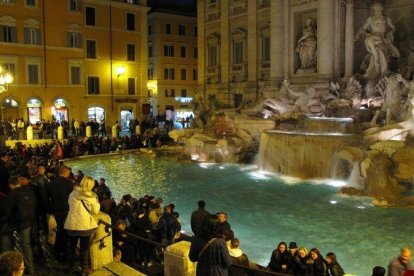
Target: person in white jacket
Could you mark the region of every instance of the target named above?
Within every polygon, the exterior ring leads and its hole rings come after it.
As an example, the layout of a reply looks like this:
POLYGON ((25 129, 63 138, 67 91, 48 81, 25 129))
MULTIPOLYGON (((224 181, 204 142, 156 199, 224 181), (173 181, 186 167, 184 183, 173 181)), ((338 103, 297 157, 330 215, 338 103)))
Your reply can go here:
POLYGON ((90 237, 98 226, 96 221, 93 216, 99 213, 100 207, 97 195, 92 190, 94 186, 94 179, 89 176, 84 176, 78 187, 76 185, 68 200, 69 206, 69 212, 65 222, 64 227, 67 230, 70 237, 69 247, 70 263, 71 268, 73 265, 76 247, 79 239, 80 241, 80 255, 81 275, 88 275, 90 271, 88 263, 89 257, 89 247, 90 237))

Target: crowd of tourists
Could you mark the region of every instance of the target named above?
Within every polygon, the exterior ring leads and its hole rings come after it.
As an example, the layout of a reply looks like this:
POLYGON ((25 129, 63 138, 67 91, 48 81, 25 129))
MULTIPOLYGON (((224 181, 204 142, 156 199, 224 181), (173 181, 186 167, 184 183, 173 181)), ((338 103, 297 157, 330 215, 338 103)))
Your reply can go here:
MULTIPOLYGON (((73 119, 69 122, 65 120, 59 122, 52 117, 52 120, 47 120, 43 119, 34 123, 26 121, 22 118, 18 118, 11 120, 0 120, 0 135, 4 135, 8 137, 8 139, 15 140, 24 140, 26 137, 26 130, 28 126, 32 126, 34 133, 38 136, 35 138, 44 139, 48 138, 53 139, 58 139, 58 127, 62 125, 64 138, 67 138, 71 136, 86 137, 86 129, 89 125, 91 129, 91 137, 104 137, 111 136, 113 126, 108 126, 104 119, 100 120, 92 119, 86 122, 81 120, 73 119)), ((118 135, 122 129, 131 135, 135 134, 136 135, 144 134, 148 130, 149 130, 159 127, 159 121, 155 120, 151 117, 147 117, 140 122, 137 118, 136 118, 129 121, 126 126, 122 126, 116 121, 115 126, 117 127, 118 135), (139 129, 139 133, 137 133, 137 126, 139 129)), ((159 119, 163 118, 161 115, 159 119)))
MULTIPOLYGON (((114 259, 121 261, 133 267, 152 265, 154 261, 162 261, 162 253, 156 245, 134 238, 136 236, 160 243, 164 247, 179 240, 181 227, 179 214, 172 203, 164 204, 162 199, 150 195, 136 196, 126 194, 117 202, 113 199, 111 191, 104 178, 97 180, 83 174, 82 171, 74 172, 59 159, 74 155, 74 147, 65 148, 63 144, 55 144, 36 149, 8 151, 0 153, 0 250, 3 254, 0 258, 0 271, 25 272, 25 275, 34 275, 33 254, 41 256, 45 254, 44 249, 39 244, 42 237, 49 235, 50 218, 54 217, 56 235, 53 248, 54 258, 63 264, 68 264, 67 269, 72 270, 79 262, 81 275, 88 275, 90 271, 88 262, 90 237, 98 226, 94 216, 101 211, 111 216, 113 228, 114 259), (19 245, 22 255, 10 253, 16 248, 15 238, 18 237, 19 245), (79 241, 80 246, 78 255, 74 254, 79 241)), ((207 212, 205 201, 199 200, 198 207, 191 215, 191 228, 194 234, 189 255, 191 261, 197 261, 197 275, 249 275, 248 271, 241 266, 250 267, 251 263, 240 247, 240 240, 236 238, 225 212, 207 212)), ((329 275, 346 275, 334 253, 330 252, 324 257, 316 247, 309 250, 304 247, 300 247, 294 242, 286 243, 281 241, 271 255, 269 264, 265 267, 256 266, 260 269, 290 275, 322 276, 329 275)), ((399 257, 391 262, 388 271, 389 276, 402 276, 408 270, 413 269, 410 262, 412 251, 408 248, 403 248, 399 257)), ((385 269, 381 267, 374 267, 373 276, 385 275, 385 269)), ((7 273, 3 275, 20 275, 7 273)))

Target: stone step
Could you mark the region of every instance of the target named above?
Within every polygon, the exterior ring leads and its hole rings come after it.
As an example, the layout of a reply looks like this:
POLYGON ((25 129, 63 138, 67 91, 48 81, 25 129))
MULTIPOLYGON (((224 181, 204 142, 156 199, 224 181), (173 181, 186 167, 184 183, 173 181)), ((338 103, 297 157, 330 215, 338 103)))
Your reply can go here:
POLYGON ((101 268, 96 270, 92 273, 89 275, 94 276, 105 276, 120 275, 137 276, 146 275, 136 270, 121 262, 115 261, 101 268))

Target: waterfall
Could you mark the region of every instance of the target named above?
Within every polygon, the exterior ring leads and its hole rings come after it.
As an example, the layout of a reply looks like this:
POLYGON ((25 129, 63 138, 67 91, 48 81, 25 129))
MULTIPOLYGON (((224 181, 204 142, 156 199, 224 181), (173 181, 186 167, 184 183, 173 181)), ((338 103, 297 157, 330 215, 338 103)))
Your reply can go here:
MULTIPOLYGON (((360 136, 348 134, 328 133, 294 132, 280 131, 265 131, 261 136, 259 155, 260 163, 260 169, 281 173, 282 174, 305 179, 314 178, 330 178, 335 165, 333 159, 334 152, 345 145, 356 144, 360 143, 360 136)), ((334 169, 338 170, 338 167, 334 169)))

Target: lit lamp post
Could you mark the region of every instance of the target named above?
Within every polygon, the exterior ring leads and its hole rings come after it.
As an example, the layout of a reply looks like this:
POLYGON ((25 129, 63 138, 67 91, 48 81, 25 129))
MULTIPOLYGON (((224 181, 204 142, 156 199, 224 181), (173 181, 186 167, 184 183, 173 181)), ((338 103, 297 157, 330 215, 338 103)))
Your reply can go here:
POLYGON ((13 82, 13 78, 11 74, 10 73, 6 73, 4 69, 0 66, 0 93, 7 91, 9 87, 8 86, 9 84, 13 82))

